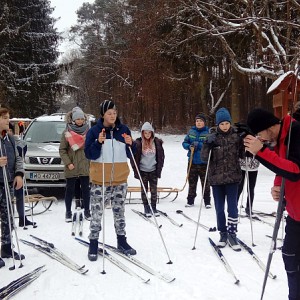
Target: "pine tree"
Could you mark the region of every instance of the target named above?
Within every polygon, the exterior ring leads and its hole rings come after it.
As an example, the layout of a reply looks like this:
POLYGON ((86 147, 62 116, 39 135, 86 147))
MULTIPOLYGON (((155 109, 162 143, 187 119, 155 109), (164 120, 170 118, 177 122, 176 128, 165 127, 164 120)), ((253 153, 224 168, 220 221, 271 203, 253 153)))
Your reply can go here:
POLYGON ((45 113, 50 113, 57 110, 56 95, 61 89, 58 80, 60 73, 59 67, 56 62, 59 53, 57 50, 59 36, 54 26, 55 20, 50 16, 53 10, 48 0, 7 0, 6 5, 0 9, 0 18, 3 14, 6 25, 6 30, 18 29, 14 34, 0 36, 0 42, 3 40, 1 52, 4 54, 0 62, 4 71, 0 76, 0 80, 6 93, 6 101, 3 103, 13 110, 15 116, 33 117, 45 113))

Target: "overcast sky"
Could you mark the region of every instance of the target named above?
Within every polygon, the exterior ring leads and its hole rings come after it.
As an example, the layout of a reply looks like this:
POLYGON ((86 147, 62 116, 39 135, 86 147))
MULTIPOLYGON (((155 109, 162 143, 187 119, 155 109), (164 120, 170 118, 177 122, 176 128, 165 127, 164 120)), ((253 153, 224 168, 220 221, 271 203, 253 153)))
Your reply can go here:
MULTIPOLYGON (((59 32, 66 32, 72 25, 76 24, 77 17, 76 12, 81 6, 84 2, 89 2, 93 4, 94 0, 50 0, 51 4, 51 6, 55 9, 53 13, 53 17, 57 18, 61 18, 56 22, 55 26, 59 32)), ((64 52, 71 47, 76 47, 76 46, 66 41, 65 41, 59 46, 59 51, 64 52)), ((62 37, 66 37, 65 33, 62 37)))

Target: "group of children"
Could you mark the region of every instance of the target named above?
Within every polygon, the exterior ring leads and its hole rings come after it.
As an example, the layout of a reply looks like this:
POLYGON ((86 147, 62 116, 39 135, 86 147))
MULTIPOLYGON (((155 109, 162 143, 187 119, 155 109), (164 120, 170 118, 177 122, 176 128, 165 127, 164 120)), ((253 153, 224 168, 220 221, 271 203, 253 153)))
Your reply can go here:
MULTIPOLYGON (((63 133, 60 145, 60 154, 65 166, 66 188, 65 198, 66 212, 66 221, 70 223, 72 219, 71 204, 75 193, 76 179, 80 186, 83 202, 85 219, 90 220, 90 245, 88 255, 89 259, 93 261, 97 259, 99 233, 102 229, 101 224, 104 208, 107 204, 111 204, 114 217, 114 224, 119 249, 126 253, 133 255, 137 252, 127 243, 125 227, 125 203, 129 170, 127 159, 130 159, 135 178, 141 181, 141 196, 144 207, 144 214, 150 218, 152 214, 159 215, 156 208, 158 180, 161 176, 165 157, 162 140, 156 137, 153 126, 148 122, 144 123, 141 129, 141 137, 133 141, 129 128, 119 120, 115 104, 109 100, 105 100, 100 106, 100 118, 94 126, 89 129, 86 115, 78 106, 66 115, 67 127, 63 133), (147 195, 150 190, 150 199, 147 195)), ((220 236, 219 247, 225 247, 227 243, 236 251, 241 250, 236 238, 238 218, 238 198, 241 191, 241 181, 248 173, 248 165, 242 174, 241 165, 249 161, 244 158, 242 140, 237 131, 231 124, 232 120, 229 111, 221 107, 216 113, 216 127, 209 130, 205 115, 201 114, 196 115, 195 125, 189 131, 181 145, 188 151, 188 175, 189 189, 187 199, 187 206, 193 206, 197 195, 197 183, 199 177, 203 190, 202 195, 206 209, 211 208, 211 202, 210 187, 212 187, 217 218, 217 223, 220 236), (226 222, 225 210, 225 198, 227 201, 228 217, 226 222)), ((250 182, 252 193, 248 196, 253 200, 256 176, 252 177, 250 182)), ((248 200, 246 212, 252 202, 248 200)))

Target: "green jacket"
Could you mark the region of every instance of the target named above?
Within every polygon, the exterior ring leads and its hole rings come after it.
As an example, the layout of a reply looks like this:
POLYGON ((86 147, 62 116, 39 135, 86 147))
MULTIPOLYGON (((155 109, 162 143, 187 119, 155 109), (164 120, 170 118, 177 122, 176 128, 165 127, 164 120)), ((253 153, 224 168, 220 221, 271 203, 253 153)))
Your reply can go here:
MULTIPOLYGON (((89 161, 86 157, 84 151, 84 147, 81 148, 75 151, 72 149, 65 136, 65 134, 67 130, 65 130, 62 134, 61 140, 60 142, 59 153, 62 160, 65 166, 64 170, 65 178, 69 178, 81 176, 89 176, 89 166, 90 162, 89 161), (72 163, 72 165, 73 163, 75 168, 73 170, 69 170, 67 166, 72 163)), ((66 120, 69 121, 69 116, 68 113, 66 116, 66 120)))

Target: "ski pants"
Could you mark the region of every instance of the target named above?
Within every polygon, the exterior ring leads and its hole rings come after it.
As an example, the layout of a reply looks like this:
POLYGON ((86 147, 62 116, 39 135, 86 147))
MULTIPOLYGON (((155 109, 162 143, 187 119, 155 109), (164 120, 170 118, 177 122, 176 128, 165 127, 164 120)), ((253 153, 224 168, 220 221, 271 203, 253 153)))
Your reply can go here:
POLYGON ((90 240, 99 238, 99 233, 102 229, 101 222, 103 214, 103 197, 104 199, 105 207, 110 201, 111 203, 114 219, 114 224, 115 230, 117 235, 126 235, 125 226, 125 201, 127 190, 127 183, 116 186, 110 186, 104 187, 104 198, 103 195, 103 187, 99 185, 92 184, 91 189, 91 211, 90 232, 89 238, 90 240))
POLYGON ((206 173, 207 165, 208 164, 192 164, 191 167, 188 178, 189 185, 188 198, 187 196, 188 204, 194 204, 194 201, 197 195, 196 190, 197 192, 197 186, 198 178, 200 178, 200 180, 202 188, 204 187, 204 201, 205 205, 211 204, 210 203, 210 186, 207 179, 205 187, 204 186, 204 182, 206 173))
MULTIPOLYGON (((158 180, 156 172, 156 169, 155 171, 149 172, 140 171, 140 176, 141 174, 142 181, 147 192, 148 190, 148 182, 150 186, 151 200, 151 205, 155 205, 157 202, 157 186, 158 180)), ((140 187, 142 188, 141 193, 142 201, 144 205, 148 204, 148 201, 145 193, 142 186, 140 187)))
POLYGON ((237 233, 238 214, 237 199, 238 187, 238 183, 234 183, 230 184, 218 185, 213 185, 212 188, 214 199, 215 207, 217 218, 217 225, 219 232, 237 233), (227 204, 228 218, 227 225, 226 227, 225 206, 225 197, 227 200, 227 204))
MULTIPOLYGON (((254 196, 254 191, 256 183, 258 171, 257 170, 255 171, 248 171, 249 188, 249 192, 248 189, 248 184, 247 179, 246 177, 246 182, 245 191, 247 191, 247 196, 246 211, 249 211, 249 201, 251 204, 251 211, 252 211, 254 196), (250 199, 249 197, 250 195, 250 199)), ((246 171, 242 170, 242 179, 239 185, 238 192, 238 201, 244 188, 244 183, 246 175, 246 171)))
MULTIPOLYGON (((71 207, 73 198, 75 194, 75 186, 77 181, 80 181, 80 186, 81 194, 83 201, 84 209, 85 211, 89 210, 90 206, 90 193, 89 180, 89 176, 78 176, 80 177, 76 177, 66 178, 66 182, 65 201, 66 211, 71 211, 71 207)), ((75 196, 78 197, 78 195, 75 196)))
MULTIPOLYGON (((11 243, 11 236, 9 226, 9 217, 5 190, 3 186, 0 186, 0 211, 1 231, 1 245, 6 245, 11 243)), ((11 222, 12 230, 14 227, 13 212, 11 212, 11 222)), ((11 187, 9 192, 11 196, 11 199, 13 199, 13 190, 11 187)))
POLYGON ((282 255, 287 275, 289 290, 289 300, 300 300, 300 222, 294 220, 288 216, 286 222, 286 226, 285 231, 286 233, 282 250, 282 255))

